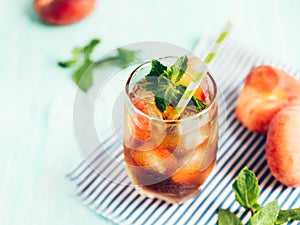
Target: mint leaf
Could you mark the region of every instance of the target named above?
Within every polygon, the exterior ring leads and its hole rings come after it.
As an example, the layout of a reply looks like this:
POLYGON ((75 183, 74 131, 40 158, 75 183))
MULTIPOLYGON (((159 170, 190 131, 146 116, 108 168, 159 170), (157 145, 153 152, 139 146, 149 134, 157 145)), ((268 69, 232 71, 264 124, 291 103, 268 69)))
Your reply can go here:
POLYGON ((137 51, 129 50, 123 48, 119 48, 117 49, 118 55, 116 57, 120 62, 119 61, 120 65, 118 66, 125 67, 127 66, 136 60, 137 51))
POLYGON ((252 209, 251 209, 253 213, 254 213, 262 208, 261 207, 258 203, 256 203, 252 205, 252 209))
POLYGON ((93 82, 93 74, 91 68, 88 72, 87 69, 95 62, 91 60, 90 56, 95 47, 100 43, 100 39, 92 39, 87 45, 82 48, 75 48, 72 53, 74 57, 72 60, 57 63, 62 67, 66 67, 67 68, 77 64, 81 61, 82 63, 74 72, 72 76, 72 78, 77 85, 81 90, 86 91, 92 86, 93 82))
POLYGON ((158 77, 163 74, 166 69, 167 71, 167 67, 162 64, 157 60, 152 60, 151 64, 152 66, 151 70, 149 74, 146 76, 151 76, 158 77))
POLYGON ((276 221, 275 224, 275 225, 279 225, 287 223, 287 222, 300 221, 300 208, 295 208, 297 209, 281 210, 280 210, 276 221))
POLYGON ((93 61, 89 60, 85 60, 87 61, 79 67, 73 74, 72 77, 74 81, 80 89, 86 92, 93 84, 93 75, 92 68, 88 68, 93 64, 93 61))
POLYGON ((72 74, 72 78, 77 85, 81 90, 86 91, 93 85, 93 68, 101 66, 101 67, 108 66, 114 66, 125 67, 134 61, 137 57, 137 51, 129 50, 121 48, 117 49, 117 56, 110 56, 102 59, 95 62, 91 59, 91 55, 95 47, 100 43, 100 39, 93 39, 85 46, 81 48, 78 47, 74 49, 72 53, 73 55, 73 59, 65 61, 58 62, 59 67, 68 68, 72 67, 76 65, 78 66, 72 74), (90 66, 94 67, 86 71, 90 66))
POLYGON ((113 56, 109 56, 101 59, 95 62, 94 66, 96 67, 113 66, 121 67, 123 68, 134 62, 137 58, 138 51, 130 50, 122 48, 118 48, 117 51, 117 55, 113 56))
POLYGON ((193 106, 195 106, 195 107, 199 112, 203 110, 207 107, 207 104, 198 99, 193 96, 192 95, 191 101, 190 101, 188 105, 192 105, 190 103, 193 102, 193 106))
POLYGON ((144 80, 142 81, 144 82, 139 82, 138 85, 139 86, 142 88, 143 88, 149 91, 155 92, 157 90, 158 84, 158 77, 154 76, 146 76, 144 80))
POLYGON ((242 223, 238 217, 234 214, 228 210, 220 208, 218 211, 218 225, 242 225, 242 223))
MULTIPOLYGON (((142 82, 136 84, 148 91, 152 91, 155 96, 155 102, 157 107, 161 112, 165 112, 167 106, 170 105, 174 107, 177 105, 187 87, 183 85, 176 85, 176 82, 180 80, 185 72, 187 68, 188 56, 182 56, 177 59, 174 65, 167 67, 162 64, 157 60, 152 60, 151 65, 152 65, 151 70, 142 82)), ((194 97, 188 102, 188 106, 194 110, 201 111, 208 105, 194 97)))
POLYGON ((236 199, 240 204, 240 205, 246 209, 253 208, 257 208, 258 203, 257 202, 260 193, 257 179, 254 173, 245 167, 239 174, 237 180, 233 183, 232 187, 235 193, 235 197, 236 199))
MULTIPOLYGON (((155 76, 149 76, 147 75, 144 80, 143 82, 138 83, 138 85, 148 91, 152 91, 155 96, 155 102, 157 107, 161 112, 165 112, 167 106, 169 105, 176 106, 181 98, 183 94, 186 89, 186 86, 182 85, 177 85, 175 84, 170 80, 162 75, 157 77, 155 76)), ((187 106, 188 107, 200 112, 201 111, 208 106, 206 104, 200 100, 199 100, 194 97, 192 97, 187 106)))
POLYGON ((166 71, 165 71, 163 76, 170 80, 174 83, 178 82, 181 79, 185 72, 187 68, 188 57, 185 55, 181 57, 180 57, 176 60, 175 64, 170 67, 168 67, 166 71))
POLYGON ((90 43, 85 46, 84 47, 82 51, 86 58, 89 58, 90 56, 90 55, 94 49, 100 42, 100 40, 98 39, 94 39, 90 41, 90 43))
POLYGON ((157 77, 155 76, 146 76, 144 82, 138 84, 140 87, 145 89, 145 90, 153 92, 155 96, 155 100, 156 106, 161 110, 159 111, 164 112, 167 106, 177 101, 178 97, 181 93, 179 89, 176 85, 166 78, 162 76, 157 77))
POLYGON ((64 68, 67 68, 72 66, 76 64, 80 59, 81 49, 79 48, 75 48, 75 50, 74 48, 72 52, 73 56, 73 59, 71 60, 66 61, 62 61, 58 62, 58 65, 64 68))
POLYGON ((169 103, 176 101, 176 100, 180 94, 180 90, 178 90, 177 86, 171 81, 162 76, 158 78, 158 84, 157 89, 152 92, 156 95, 155 96, 162 98, 169 103))
MULTIPOLYGON (((257 203, 257 199, 259 194, 259 189, 256 177, 254 173, 246 168, 244 168, 239 174, 237 180, 233 184, 233 188, 236 195, 236 199, 241 205, 247 209, 250 208, 253 215, 250 219, 247 224, 250 225, 281 225, 290 222, 296 221, 300 221, 300 208, 285 210, 279 210, 279 206, 277 200, 273 201, 266 205, 267 206, 262 207, 257 203)), ((227 225, 236 224, 229 220, 233 218, 232 213, 221 208, 218 213, 218 217, 219 225, 227 225)))
MULTIPOLYGON (((200 112, 201 111, 207 107, 207 104, 198 99, 193 96, 192 97, 187 106, 188 107, 193 108, 200 112)), ((185 91, 187 87, 183 85, 179 85, 177 86, 180 92, 180 95, 177 100, 179 100, 173 105, 177 105, 180 99, 185 91)))
POLYGON ((155 96, 155 103, 157 107, 161 112, 165 112, 166 109, 169 103, 164 99, 159 97, 155 96))
POLYGON ((276 222, 279 210, 279 206, 277 201, 276 200, 269 203, 254 214, 254 215, 249 221, 249 225, 274 225, 275 221, 276 222))

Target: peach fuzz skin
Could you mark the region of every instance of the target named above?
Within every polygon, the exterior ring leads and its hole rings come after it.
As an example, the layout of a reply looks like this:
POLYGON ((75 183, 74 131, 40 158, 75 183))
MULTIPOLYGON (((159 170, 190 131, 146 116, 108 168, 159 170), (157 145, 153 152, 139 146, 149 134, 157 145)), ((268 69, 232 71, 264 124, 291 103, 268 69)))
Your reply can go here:
POLYGON ((262 65, 264 66, 258 66, 251 70, 247 77, 243 88, 238 98, 236 110, 235 112, 238 119, 240 121, 251 131, 261 133, 266 133, 270 123, 275 114, 285 107, 293 105, 300 105, 300 82, 285 72, 272 66, 262 65))
POLYGON ((74 23, 84 18, 93 10, 95 6, 96 0, 34 0, 34 6, 41 20, 48 24, 57 25, 65 25, 74 23))
POLYGON ((290 187, 300 187, 300 137, 300 106, 291 106, 283 109, 274 117, 270 124, 270 127, 267 134, 266 147, 266 156, 269 168, 274 177, 283 184, 290 187))

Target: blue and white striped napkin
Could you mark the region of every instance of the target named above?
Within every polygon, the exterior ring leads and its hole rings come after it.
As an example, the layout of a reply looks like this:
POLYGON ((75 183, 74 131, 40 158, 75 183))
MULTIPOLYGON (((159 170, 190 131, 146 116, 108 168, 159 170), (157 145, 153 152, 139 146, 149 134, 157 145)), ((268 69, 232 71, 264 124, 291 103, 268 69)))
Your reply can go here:
MULTIPOLYGON (((250 50, 235 41, 228 40, 220 55, 210 69, 217 82, 219 90, 219 97, 220 137, 217 164, 214 170, 201 189, 201 193, 194 200, 181 205, 174 205, 155 199, 146 198, 138 194, 131 184, 124 166, 122 150, 122 145, 112 137, 108 136, 103 143, 88 159, 89 164, 84 161, 80 164, 68 175, 70 180, 75 184, 77 193, 84 203, 97 213, 105 216, 118 224, 189 224, 212 225, 217 224, 217 211, 220 207, 229 209, 237 214, 246 222, 249 217, 239 206, 234 199, 234 194, 231 187, 233 181, 241 169, 246 166, 255 172, 258 178, 261 190, 259 201, 262 205, 277 198, 282 209, 300 207, 300 188, 288 188, 283 186, 273 178, 269 171, 265 157, 265 136, 248 131, 236 118, 234 112, 236 104, 237 96, 249 71, 255 66, 265 64, 273 65, 281 68, 298 79, 300 74, 298 70, 280 61, 256 51, 250 50), (94 172, 92 168, 97 168, 102 165, 98 172, 94 172), (105 178, 101 174, 109 174, 109 179, 105 178)), ((196 55, 203 55, 212 43, 209 38, 199 43, 196 49, 196 55)), ((295 222, 292 224, 300 224, 295 222)))

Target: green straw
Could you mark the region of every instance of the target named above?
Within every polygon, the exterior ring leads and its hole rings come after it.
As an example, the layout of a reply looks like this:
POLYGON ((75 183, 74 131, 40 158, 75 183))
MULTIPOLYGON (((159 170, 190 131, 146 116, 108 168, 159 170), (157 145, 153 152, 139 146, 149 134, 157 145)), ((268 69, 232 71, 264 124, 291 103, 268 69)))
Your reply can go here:
POLYGON ((173 120, 178 119, 181 114, 184 110, 187 105, 194 94, 196 90, 200 85, 203 79, 207 73, 208 72, 208 68, 211 64, 219 52, 225 39, 226 39, 231 30, 233 25, 232 21, 228 21, 228 22, 225 28, 219 35, 214 44, 206 56, 204 60, 204 63, 201 64, 199 69, 197 70, 199 71, 193 78, 193 79, 188 86, 185 91, 179 102, 172 112, 168 119, 173 120))

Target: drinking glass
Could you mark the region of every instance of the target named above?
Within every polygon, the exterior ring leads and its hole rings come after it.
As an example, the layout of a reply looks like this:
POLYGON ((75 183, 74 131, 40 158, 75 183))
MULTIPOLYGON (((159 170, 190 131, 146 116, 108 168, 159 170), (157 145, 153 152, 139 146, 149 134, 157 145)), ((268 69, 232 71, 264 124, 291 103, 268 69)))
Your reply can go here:
MULTIPOLYGON (((208 106, 200 112, 191 114, 186 113, 176 120, 164 120, 156 116, 157 107, 156 109, 151 102, 147 102, 150 98, 149 93, 140 94, 146 104, 148 115, 134 104, 132 95, 136 92, 135 88, 135 84, 146 76, 151 69, 151 62, 146 62, 137 67, 130 75, 125 86, 126 91, 124 105, 124 154, 127 170, 136 189, 142 194, 152 198, 157 198, 172 203, 180 203, 193 198, 200 192, 200 188, 213 169, 215 164, 218 146, 218 116, 217 87, 213 78, 209 72, 201 83, 200 87, 207 97, 209 102, 208 106)), ((176 61, 177 57, 166 57, 159 59, 160 63, 171 65, 176 61)))

